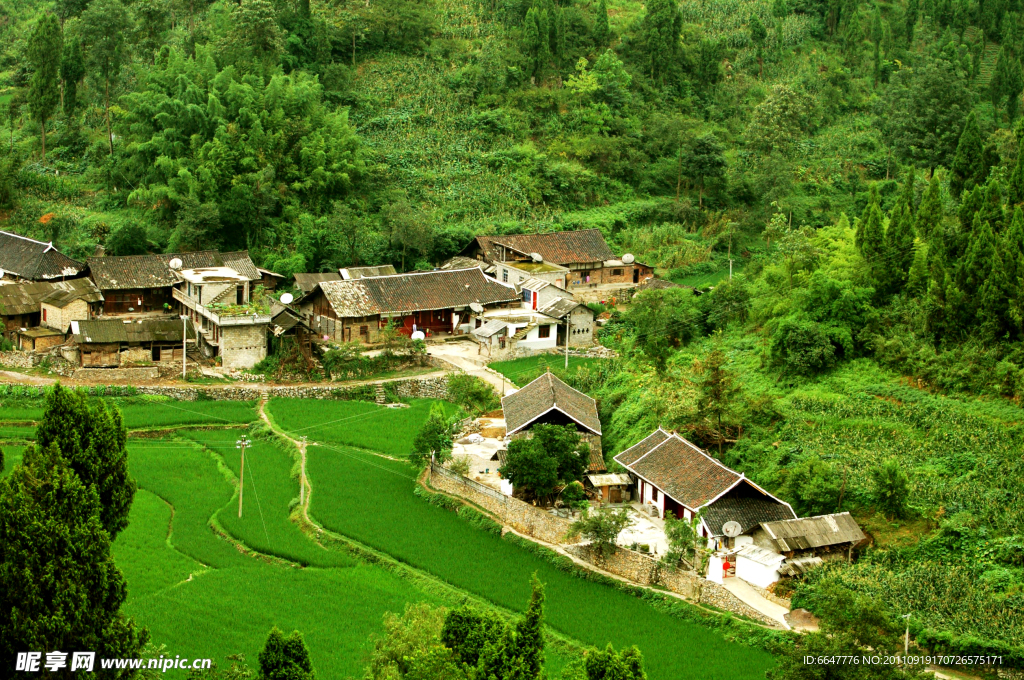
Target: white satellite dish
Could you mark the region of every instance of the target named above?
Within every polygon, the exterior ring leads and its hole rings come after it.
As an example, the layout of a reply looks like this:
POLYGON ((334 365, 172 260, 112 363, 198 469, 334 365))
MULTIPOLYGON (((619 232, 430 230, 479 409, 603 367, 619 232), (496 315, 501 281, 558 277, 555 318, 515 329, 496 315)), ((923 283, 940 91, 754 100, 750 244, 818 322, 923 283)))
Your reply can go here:
POLYGON ((535 262, 539 263, 543 262, 543 256, 540 254, 535 252, 530 254, 531 259, 535 262))
POLYGON ((735 521, 728 521, 723 525, 722 530, 725 536, 730 537, 738 537, 742 532, 742 525, 735 521))
POLYGON ((0 278, 3 278, 4 274, 5 276, 5 271, 1 268, 0 269, 0 278))
POLYGON ((475 302, 471 302, 469 306, 471 311, 479 314, 484 312, 484 307, 479 303, 475 302))
POLYGON ((286 305, 292 303, 295 297, 290 293, 284 293, 280 299, 281 303, 286 304, 286 305))
POLYGON ((630 264, 634 263, 635 259, 634 254, 627 253, 622 256, 622 260, 623 264, 630 264))
POLYGON ((171 259, 169 263, 169 267, 174 270, 179 270, 183 265, 183 261, 179 258, 176 257, 171 259))
POLYGON ((425 336, 424 332, 420 331, 414 331, 411 335, 411 340, 425 340, 425 336))

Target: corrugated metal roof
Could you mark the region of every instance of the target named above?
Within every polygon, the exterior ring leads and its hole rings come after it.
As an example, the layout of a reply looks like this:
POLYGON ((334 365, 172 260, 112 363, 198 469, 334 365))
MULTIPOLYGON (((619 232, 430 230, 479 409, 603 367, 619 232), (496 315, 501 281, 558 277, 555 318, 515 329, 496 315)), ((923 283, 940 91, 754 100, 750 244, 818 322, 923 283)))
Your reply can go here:
POLYGON ((0 286, 0 316, 9 316, 39 312, 41 303, 50 298, 65 301, 57 306, 63 306, 72 300, 80 298, 90 302, 102 301, 103 297, 93 282, 87 277, 62 281, 42 282, 24 282, 0 286))
POLYGON ((522 429, 550 410, 555 408, 595 434, 601 435, 601 425, 595 402, 592 398, 572 388, 549 372, 542 375, 515 393, 501 399, 506 423, 506 430, 509 435, 522 429))
POLYGON ((50 243, 45 243, 10 232, 0 231, 0 269, 30 281, 42 281, 77 276, 85 270, 85 264, 72 259, 60 252, 50 243))
POLYGON ((550 302, 546 305, 538 310, 544 314, 551 317, 561 319, 565 317, 578 307, 582 306, 581 303, 577 302, 571 298, 559 298, 550 302))
POLYGON ((496 319, 487 322, 480 327, 473 330, 472 333, 477 336, 484 338, 488 338, 494 336, 502 330, 507 327, 508 324, 504 321, 496 319))
POLYGON ((737 556, 753 561, 764 566, 773 567, 777 568, 785 558, 784 556, 756 545, 746 545, 736 552, 737 556))
POLYGON ((848 512, 788 520, 762 523, 761 527, 766 531, 777 549, 784 552, 809 549, 845 543, 858 543, 866 538, 856 521, 848 512))

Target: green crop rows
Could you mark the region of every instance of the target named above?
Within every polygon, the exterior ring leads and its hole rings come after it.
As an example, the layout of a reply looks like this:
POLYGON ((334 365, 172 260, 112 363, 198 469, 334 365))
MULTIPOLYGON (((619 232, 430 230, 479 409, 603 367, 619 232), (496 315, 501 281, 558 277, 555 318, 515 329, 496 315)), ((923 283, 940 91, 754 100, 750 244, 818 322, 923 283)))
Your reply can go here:
MULTIPOLYGON (((538 355, 507 361, 494 362, 487 366, 506 376, 514 385, 523 386, 535 379, 549 369, 560 373, 564 370, 565 362, 564 357, 552 355, 538 355)), ((569 374, 575 373, 582 367, 591 368, 606 360, 595 358, 569 357, 569 374)))
POLYGON ((413 494, 415 472, 405 463, 389 461, 346 447, 310 447, 308 472, 315 488, 311 513, 329 529, 346 534, 433 574, 454 585, 512 609, 521 609, 529 596, 529 578, 535 572, 546 585, 546 618, 554 628, 585 643, 602 646, 609 642, 618 647, 635 644, 643 651, 650 680, 708 679, 710 669, 729 669, 730 678, 763 678, 772 658, 763 651, 724 641, 719 634, 699 625, 676 619, 615 588, 578 579, 496 535, 476 529, 451 512, 424 502, 413 494), (700 654, 685 653, 686 649, 701 650, 700 654))
POLYGON ((407 456, 411 450, 413 441, 434 400, 422 399, 411 400, 409 408, 383 408, 369 402, 302 399, 272 399, 268 406, 268 411, 280 427, 295 437, 306 436, 310 441, 359 447, 398 457, 407 456))

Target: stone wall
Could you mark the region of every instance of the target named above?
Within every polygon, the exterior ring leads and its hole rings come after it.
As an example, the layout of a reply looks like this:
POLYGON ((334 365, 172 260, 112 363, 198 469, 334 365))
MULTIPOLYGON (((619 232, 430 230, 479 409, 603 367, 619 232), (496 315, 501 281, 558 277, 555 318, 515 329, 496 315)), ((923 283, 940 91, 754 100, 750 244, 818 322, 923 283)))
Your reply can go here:
MULTIPOLYGON (((116 380, 126 381, 147 380, 153 380, 159 378, 159 370, 155 367, 137 367, 135 368, 80 368, 75 371, 72 377, 77 380, 95 381, 116 380)), ((140 393, 143 388, 139 388, 140 393)))
MULTIPOLYGON (((201 387, 154 386, 137 386, 138 393, 168 396, 183 401, 197 401, 203 392, 203 399, 248 401, 259 400, 264 392, 271 398, 338 399, 352 398, 352 393, 365 390, 375 383, 344 386, 336 385, 254 387, 250 386, 201 387)), ((383 382, 387 389, 402 398, 445 398, 447 394, 447 376, 426 378, 413 378, 383 382)), ((114 369, 94 369, 106 375, 112 374, 114 369)))
POLYGON ((27 353, 18 351, 7 351, 5 352, 0 352, 0 366, 19 368, 31 368, 33 364, 31 355, 27 353))
POLYGON ((606 571, 642 585, 655 585, 663 587, 690 600, 742 615, 763 624, 779 626, 779 622, 759 612, 741 601, 724 587, 703 578, 694 572, 688 572, 664 566, 652 557, 639 552, 620 547, 612 555, 602 558, 588 545, 577 544, 564 547, 567 553, 606 571))
POLYGON ((264 323, 259 325, 220 326, 220 352, 222 365, 227 368, 235 368, 242 369, 251 367, 266 357, 267 347, 267 327, 264 323))
POLYGON ((492 513, 504 524, 525 535, 537 538, 546 542, 556 544, 566 544, 566 535, 572 522, 519 500, 483 486, 442 468, 433 465, 430 482, 433 487, 446 493, 464 498, 492 513))

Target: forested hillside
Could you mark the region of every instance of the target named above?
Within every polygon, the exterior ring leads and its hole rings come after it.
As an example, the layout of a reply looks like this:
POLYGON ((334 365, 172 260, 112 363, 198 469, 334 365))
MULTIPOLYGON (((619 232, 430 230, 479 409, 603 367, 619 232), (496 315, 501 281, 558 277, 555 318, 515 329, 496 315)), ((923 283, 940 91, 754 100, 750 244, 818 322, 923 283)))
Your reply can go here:
POLYGON ((893 616, 911 612, 914 635, 933 648, 1024 656, 1024 477, 1019 402, 1024 385, 1024 152, 1019 154, 1024 18, 1019 0, 649 0, 220 0, 7 0, 0 7, 0 228, 54 242, 72 257, 90 256, 101 244, 107 254, 248 248, 257 264, 287 274, 361 264, 393 263, 400 271, 430 267, 459 252, 475 234, 599 227, 617 250, 656 266, 660 277, 715 290, 697 298, 686 288, 650 291, 612 319, 600 337, 624 359, 571 380, 598 397, 610 452, 621 450, 658 425, 681 429, 805 513, 853 509, 877 542, 857 564, 821 570, 798 587, 797 600, 809 606, 833 582, 872 596, 893 616))

